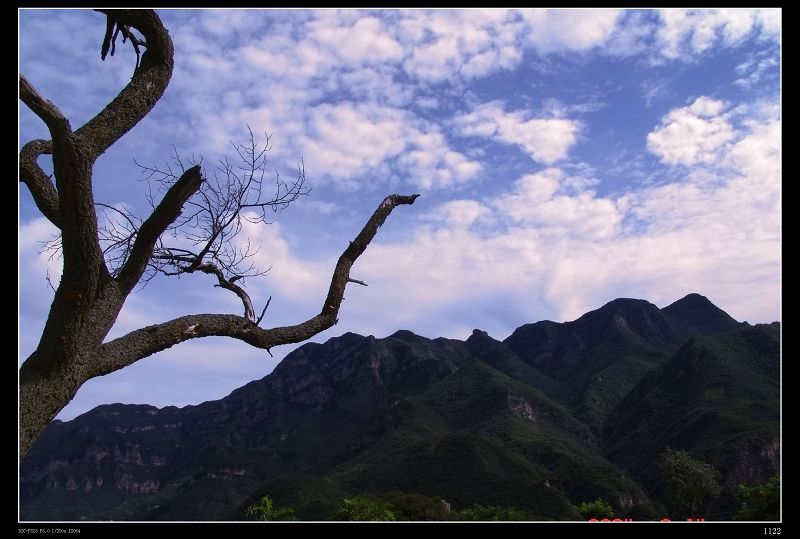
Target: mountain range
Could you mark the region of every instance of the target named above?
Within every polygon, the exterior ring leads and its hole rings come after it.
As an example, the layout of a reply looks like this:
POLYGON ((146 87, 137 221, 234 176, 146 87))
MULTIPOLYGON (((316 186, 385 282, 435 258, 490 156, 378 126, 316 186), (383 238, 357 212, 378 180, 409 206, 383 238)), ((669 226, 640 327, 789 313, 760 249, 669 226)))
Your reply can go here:
POLYGON ((615 515, 640 520, 660 519, 670 512, 655 466, 667 447, 686 451, 719 469, 722 493, 709 507, 709 519, 728 520, 736 509, 735 485, 761 483, 780 472, 780 325, 739 323, 700 294, 691 294, 662 309, 644 300, 617 299, 568 323, 542 321, 521 326, 502 342, 477 329, 466 341, 442 338, 428 339, 403 330, 383 339, 348 333, 321 344, 307 343, 293 351, 266 377, 243 386, 223 399, 181 408, 115 404, 98 407, 68 422, 52 421, 20 465, 20 519, 25 520, 244 520, 246 508, 268 493, 280 506, 291 506, 301 519, 325 519, 345 497, 407 493, 434 497, 457 509, 477 504, 518 508, 531 520, 580 520, 575 505, 602 497, 613 506, 615 515))

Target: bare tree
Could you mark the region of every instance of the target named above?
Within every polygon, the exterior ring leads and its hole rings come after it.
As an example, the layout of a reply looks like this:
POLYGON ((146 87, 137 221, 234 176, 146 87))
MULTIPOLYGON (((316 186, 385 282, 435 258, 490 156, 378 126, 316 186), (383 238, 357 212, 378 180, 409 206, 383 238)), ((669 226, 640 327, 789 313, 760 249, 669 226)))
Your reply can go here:
POLYGON ((263 223, 268 210, 282 208, 306 192, 302 165, 295 180, 288 184, 277 178, 275 191, 268 194, 264 183, 269 139, 261 146, 251 132, 250 143, 234 147, 244 167, 238 168, 224 160, 208 179, 199 163, 186 168, 176 153, 174 167, 146 168, 158 190, 151 194, 152 211, 146 219, 137 219, 124 208, 96 204, 92 192, 92 171, 95 160, 147 115, 166 90, 173 71, 173 44, 158 15, 153 10, 101 10, 108 18, 101 54, 114 53, 118 33, 131 43, 138 57, 132 80, 101 112, 75 131, 58 107, 38 93, 21 73, 19 77, 19 98, 46 124, 52 140, 33 140, 24 145, 19 156, 19 180, 26 184, 40 212, 60 230, 63 270, 39 344, 19 370, 19 414, 20 458, 24 457, 42 430, 73 397, 82 384, 93 377, 105 375, 186 340, 210 336, 229 336, 268 351, 278 345, 301 342, 336 324, 347 282, 363 283, 350 277, 350 270, 395 207, 413 203, 419 195, 387 195, 334 266, 329 291, 318 314, 296 325, 262 329, 251 299, 241 284, 243 278, 261 273, 248 262, 255 248, 238 246, 231 240, 240 232, 244 218, 263 223), (245 314, 191 314, 130 332, 109 342, 105 340, 130 292, 157 274, 175 275, 200 271, 216 277, 217 285, 238 295, 242 302, 245 314), (52 155, 54 182, 37 163, 41 155, 52 155), (102 224, 98 219, 97 207, 109 214, 102 224))

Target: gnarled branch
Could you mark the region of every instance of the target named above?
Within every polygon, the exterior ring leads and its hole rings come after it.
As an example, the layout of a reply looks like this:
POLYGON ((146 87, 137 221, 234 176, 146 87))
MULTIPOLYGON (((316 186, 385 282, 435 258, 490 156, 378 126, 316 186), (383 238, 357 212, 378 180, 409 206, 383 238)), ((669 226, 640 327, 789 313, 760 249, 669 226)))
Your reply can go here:
POLYGON ((64 141, 72 131, 69 122, 57 106, 47 99, 42 96, 27 80, 20 72, 19 77, 19 94, 20 98, 47 126, 53 139, 57 141, 64 141))
POLYGON ((120 271, 117 280, 126 292, 131 290, 136 284, 144 272, 152 254, 156 242, 160 236, 175 220, 180 215, 184 204, 202 185, 203 179, 200 166, 196 165, 185 172, 179 179, 167 192, 162 200, 147 220, 146 219, 139 229, 128 260, 120 271))
POLYGON ((238 276, 231 277, 230 279, 226 279, 221 269, 212 263, 202 263, 185 271, 188 273, 198 271, 216 276, 218 280, 217 286, 234 292, 240 299, 244 306, 244 316, 252 322, 257 323, 254 309, 252 301, 250 297, 244 289, 235 283, 238 276))
POLYGON ((146 46, 146 43, 135 36, 125 24, 119 24, 109 13, 107 19, 106 31, 101 48, 101 59, 105 60, 109 50, 112 57, 115 51, 116 38, 120 32, 123 36, 123 44, 126 40, 130 41, 136 53, 137 58, 135 67, 138 68, 141 54, 139 46, 146 46))
POLYGON ((168 85, 173 71, 173 46, 168 34, 157 14, 151 10, 122 10, 98 10, 116 21, 118 26, 131 27, 136 28, 144 36, 147 48, 130 82, 101 112, 76 131, 87 152, 93 160, 97 158, 148 114, 162 96, 168 85))
POLYGON ((147 38, 148 49, 132 80, 104 109, 77 131, 72 132, 68 121, 57 107, 38 93, 23 75, 19 76, 20 99, 45 122, 51 134, 56 196, 46 185, 31 156, 25 159, 26 183, 30 182, 32 192, 37 204, 51 221, 57 222, 62 231, 64 259, 63 280, 83 289, 87 298, 93 298, 98 289, 91 281, 94 276, 107 274, 97 232, 97 220, 92 192, 92 165, 96 158, 140 121, 152 108, 163 94, 171 77, 173 66, 173 45, 157 14, 151 10, 115 10, 113 17, 119 24, 138 29, 147 38), (60 211, 55 211, 55 200, 60 211))
POLYGON ((417 194, 406 196, 393 194, 384 199, 357 237, 349 245, 340 257, 335 268, 332 280, 327 297, 321 311, 321 315, 331 315, 337 317, 346 285, 350 278, 349 273, 353 264, 364 251, 394 208, 399 205, 412 204, 421 195, 417 194))
POLYGON ((99 376, 118 370, 139 360, 189 339, 212 336, 226 336, 241 340, 255 347, 269 350, 275 346, 303 341, 333 326, 336 322, 351 267, 368 246, 395 206, 413 204, 419 194, 407 196, 394 194, 386 197, 373 214, 356 238, 341 255, 335 267, 329 291, 320 314, 296 325, 267 329, 260 328, 257 324, 245 317, 228 314, 202 314, 185 316, 166 322, 139 329, 104 344, 100 348, 92 376, 99 376))
POLYGON ((38 163, 38 156, 45 154, 52 154, 53 149, 51 141, 36 139, 25 144, 19 153, 19 169, 20 181, 26 184, 38 208, 49 221, 57 227, 61 229, 61 218, 58 194, 53 183, 50 178, 41 168, 38 163))

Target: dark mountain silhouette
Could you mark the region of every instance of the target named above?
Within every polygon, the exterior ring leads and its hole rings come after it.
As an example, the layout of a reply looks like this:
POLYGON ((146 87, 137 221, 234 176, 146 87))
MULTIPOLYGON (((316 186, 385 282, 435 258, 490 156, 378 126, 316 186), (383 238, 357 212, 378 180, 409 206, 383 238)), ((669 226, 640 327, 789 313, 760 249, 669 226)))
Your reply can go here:
POLYGON ((683 338, 687 338, 694 335, 711 335, 727 331, 738 326, 738 322, 716 306, 705 297, 699 294, 692 293, 666 307, 662 311, 672 324, 677 334, 683 338))
MULTIPOLYGON (((713 464, 721 471, 725 486, 732 490, 737 484, 752 484, 761 481, 769 473, 777 474, 779 468, 780 440, 775 421, 780 415, 780 329, 777 323, 752 326, 744 324, 738 329, 713 336, 693 337, 666 363, 651 371, 619 404, 609 417, 606 434, 606 454, 614 461, 635 473, 644 484, 657 490, 656 461, 666 446, 676 449, 691 449, 696 456, 713 464)), ((735 501, 723 497, 719 510, 733 510, 735 501)))
POLYGON ((561 383, 567 391, 563 395, 575 410, 577 417, 595 430, 599 430, 604 423, 608 414, 651 368, 667 360, 691 335, 708 335, 736 328, 740 324, 699 294, 691 294, 662 310, 647 301, 632 299, 617 299, 570 322, 561 324, 545 321, 520 327, 505 341, 506 345, 525 361, 561 383))
MULTIPOLYGON (((643 300, 618 299, 569 323, 541 322, 520 327, 503 343, 476 329, 467 340, 428 339, 403 330, 383 339, 349 333, 320 344, 307 343, 288 355, 269 376, 246 385, 220 400, 182 408, 116 404, 101 406, 69 422, 53 421, 20 466, 21 519, 51 520, 108 519, 167 520, 243 519, 245 508, 268 492, 279 505, 291 505, 301 518, 320 519, 333 512, 343 497, 401 492, 439 497, 457 508, 478 504, 520 508, 531 519, 579 519, 574 505, 601 497, 612 503, 616 514, 645 519, 665 516, 653 463, 667 446, 690 451, 721 469, 728 492, 738 483, 755 484, 776 474, 779 454, 779 325, 741 325, 702 296, 693 293, 662 310, 643 300)), ((734 508, 723 496, 717 508, 729 517, 734 508)))

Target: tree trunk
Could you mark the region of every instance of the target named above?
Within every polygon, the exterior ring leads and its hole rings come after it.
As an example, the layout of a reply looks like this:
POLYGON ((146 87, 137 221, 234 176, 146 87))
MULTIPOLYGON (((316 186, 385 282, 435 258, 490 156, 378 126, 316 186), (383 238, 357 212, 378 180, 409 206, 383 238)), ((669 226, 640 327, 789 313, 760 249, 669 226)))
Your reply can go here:
MULTIPOLYGON (((175 222, 186 202, 200 189, 205 180, 198 165, 187 170, 167 191, 161 201, 139 228, 123 266, 111 277, 101 248, 92 187, 92 171, 95 160, 148 113, 165 92, 173 70, 173 45, 158 16, 151 10, 107 10, 108 22, 138 29, 146 39, 135 43, 147 48, 129 84, 102 111, 75 132, 57 106, 39 94, 21 73, 19 77, 20 98, 47 126, 53 140, 33 140, 22 146, 19 162, 20 181, 26 184, 42 214, 60 229, 64 263, 61 281, 56 291, 40 343, 19 369, 19 438, 20 460, 26 455, 41 432, 72 399, 82 384, 91 378, 107 374, 184 341, 209 336, 228 336, 269 351, 272 346, 301 342, 336 324, 347 282, 366 283, 350 278, 350 270, 396 206, 413 204, 419 195, 390 195, 383 200, 357 236, 342 253, 334 269, 329 291, 319 314, 290 327, 260 328, 248 296, 233 280, 217 275, 222 286, 237 293, 246 305, 246 316, 223 314, 189 315, 134 331, 122 337, 103 343, 129 294, 140 281, 161 235, 175 222), (44 153, 53 155, 55 185, 36 162, 44 153)), ((215 273, 209 265, 204 270, 215 273)))

